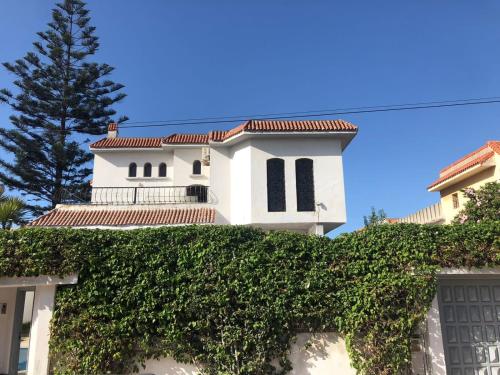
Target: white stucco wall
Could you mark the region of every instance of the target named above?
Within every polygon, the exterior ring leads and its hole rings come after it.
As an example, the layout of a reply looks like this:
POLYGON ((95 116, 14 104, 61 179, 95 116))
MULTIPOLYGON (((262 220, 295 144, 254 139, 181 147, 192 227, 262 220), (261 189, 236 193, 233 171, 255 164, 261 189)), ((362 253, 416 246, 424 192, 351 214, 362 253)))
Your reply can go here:
POLYGON ((196 184, 208 185, 210 176, 210 166, 201 165, 201 175, 196 176, 192 174, 192 167, 195 160, 201 160, 202 156, 202 147, 180 147, 174 149, 173 159, 174 171, 174 186, 186 186, 196 184))
MULTIPOLYGON (((333 332, 313 335, 305 333, 299 334, 296 341, 292 346, 289 358, 292 362, 293 368, 289 375, 353 375, 357 372, 350 366, 350 361, 345 346, 345 341, 333 332), (309 348, 305 347, 308 342, 309 348)), ((159 360, 150 359, 146 363, 146 368, 139 372, 145 374, 166 375, 195 375, 200 373, 196 366, 181 364, 170 358, 163 358, 159 360)))
POLYGON ((139 186, 140 183, 144 186, 186 186, 194 184, 201 184, 208 185, 210 174, 210 166, 206 166, 202 165, 202 174, 198 176, 192 175, 192 165, 194 160, 201 160, 202 156, 202 147, 181 147, 177 148, 170 148, 158 150, 135 150, 96 152, 94 156, 93 186, 98 187, 120 187, 139 186), (128 167, 131 162, 137 163, 137 177, 133 178, 128 178, 128 167), (161 162, 167 163, 167 177, 158 177, 158 167, 161 162), (152 177, 143 177, 144 164, 148 162, 152 163, 152 177))
POLYGON ((54 308, 56 285, 40 285, 36 286, 33 310, 32 324, 30 336, 30 341, 28 367, 28 375, 44 375, 48 373, 49 359, 50 320, 51 320, 54 308))
POLYGON ((139 151, 128 150, 126 151, 119 151, 96 153, 94 157, 93 184, 94 187, 122 187, 137 186, 141 183, 145 186, 169 186, 173 185, 174 177, 173 152, 164 150, 154 151, 149 151, 145 150, 139 151), (137 178, 128 178, 128 166, 133 162, 137 163, 137 178), (143 166, 148 162, 152 163, 152 178, 143 178, 143 166), (167 178, 158 178, 158 166, 163 162, 167 164, 167 178))
MULTIPOLYGON (((231 224, 247 224, 251 223, 251 208, 254 203, 251 198, 251 192, 252 180, 251 169, 252 149, 249 141, 235 145, 230 151, 231 162, 230 169, 230 187, 231 213, 230 220, 231 224)), ((218 166, 214 165, 214 169, 218 166)), ((218 195, 218 192, 213 193, 218 195)))
POLYGON ((217 166, 215 168, 211 168, 210 175, 210 188, 209 192, 210 196, 210 202, 217 208, 216 223, 219 224, 229 224, 231 221, 231 207, 232 203, 231 184, 231 160, 229 154, 231 149, 227 148, 212 148, 210 153, 211 165, 217 166))
POLYGON ((251 150, 251 215, 250 222, 260 224, 296 224, 306 226, 316 223, 325 223, 325 230, 329 231, 338 224, 345 223, 346 215, 341 144, 339 140, 332 138, 276 138, 268 139, 262 138, 250 140, 251 150), (308 158, 313 160, 315 195, 315 201, 318 206, 315 212, 297 212, 295 161, 300 158, 308 158), (286 212, 267 212, 267 177, 266 160, 277 157, 283 159, 285 163, 285 178, 286 212))
POLYGON ((7 304, 6 314, 0 314, 0 374, 8 372, 9 359, 12 336, 12 329, 14 317, 15 305, 17 289, 15 288, 0 288, 0 304, 5 303, 7 304))

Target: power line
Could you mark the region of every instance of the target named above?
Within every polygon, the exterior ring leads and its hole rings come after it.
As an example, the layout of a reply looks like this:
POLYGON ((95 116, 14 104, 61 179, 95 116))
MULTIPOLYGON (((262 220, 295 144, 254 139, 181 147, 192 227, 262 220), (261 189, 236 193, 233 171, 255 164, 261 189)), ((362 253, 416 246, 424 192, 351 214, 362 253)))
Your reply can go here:
MULTIPOLYGON (((446 102, 441 104, 427 105, 415 105, 403 106, 405 105, 391 107, 387 106, 377 107, 364 107, 369 109, 340 110, 329 112, 315 113, 295 115, 287 115, 258 117, 256 116, 252 119, 259 120, 275 120, 284 119, 305 118, 351 114, 361 114, 382 112, 401 111, 451 107, 500 103, 500 98, 493 100, 488 100, 464 102, 459 103, 451 102, 446 102)), ((220 120, 194 121, 189 121, 173 123, 164 123, 137 125, 121 125, 119 129, 130 128, 166 127, 173 126, 188 126, 197 125, 216 124, 242 122, 248 120, 248 117, 234 117, 234 119, 220 120)))
MULTIPOLYGON (((316 110, 297 112, 291 112, 275 113, 259 115, 247 115, 215 117, 207 117, 179 120, 163 120, 131 122, 126 121, 120 124, 120 129, 137 128, 183 126, 234 123, 247 121, 248 119, 263 120, 276 120, 285 119, 308 118, 337 115, 354 114, 361 114, 382 112, 403 111, 452 107, 491 104, 500 103, 500 97, 487 97, 483 98, 477 98, 426 102, 399 104, 345 108, 329 110, 316 110)), ((75 129, 67 128, 66 130, 56 129, 50 129, 54 132, 64 132, 70 134, 75 129)), ((43 135, 45 131, 38 129, 33 129, 32 132, 36 134, 43 135)), ((89 137, 89 134, 83 133, 81 134, 89 137)))
POLYGON ((290 112, 284 112, 261 114, 212 117, 203 117, 179 119, 161 120, 139 121, 126 121, 122 122, 123 125, 130 124, 152 124, 159 123, 163 124, 172 123, 180 123, 190 121, 223 120, 227 120, 231 119, 235 121, 243 119, 264 118, 280 116, 291 116, 304 114, 304 118, 308 114, 313 114, 329 112, 348 111, 374 109, 398 107, 430 105, 445 104, 449 104, 461 102, 500 100, 500 96, 494 96, 492 97, 487 97, 463 99, 433 101, 383 105, 374 106, 352 107, 331 109, 313 110, 290 112))

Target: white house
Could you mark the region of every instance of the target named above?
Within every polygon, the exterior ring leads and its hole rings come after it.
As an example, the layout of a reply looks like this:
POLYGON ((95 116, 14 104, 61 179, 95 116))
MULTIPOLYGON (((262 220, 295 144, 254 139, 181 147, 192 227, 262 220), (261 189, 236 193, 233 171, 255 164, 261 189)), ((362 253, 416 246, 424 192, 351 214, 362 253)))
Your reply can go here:
MULTIPOLYGON (((267 120, 250 120, 228 131, 213 131, 206 134, 177 134, 156 138, 119 138, 117 124, 109 124, 107 137, 92 144, 90 148, 94 155, 94 169, 90 201, 81 201, 80 197, 68 196, 69 204, 58 205, 55 209, 33 221, 30 225, 40 227, 105 228, 125 229, 156 226, 198 224, 229 224, 248 225, 269 229, 284 229, 321 235, 345 223, 346 219, 342 158, 342 152, 357 133, 357 126, 341 120, 295 121, 267 120)), ((77 283, 77 275, 71 275, 64 279, 43 276, 36 278, 0 278, 0 374, 46 375, 48 370, 49 323, 54 305, 56 285, 77 283), (22 331, 23 313, 33 310, 31 328, 28 333, 22 331)), ((343 374, 354 373, 341 339, 332 334, 325 334, 321 339, 329 355, 316 356, 305 353, 303 345, 294 346, 290 357, 298 374, 328 374, 334 367, 343 374)), ((148 362, 147 372, 158 374, 196 374, 196 370, 186 366, 170 371, 179 365, 168 359, 148 362)), ((302 334, 298 342, 306 339, 302 334)))
POLYGON ((204 134, 175 134, 162 138, 119 138, 117 124, 110 124, 107 137, 91 144, 90 148, 94 155, 94 168, 91 201, 84 204, 62 205, 31 223, 36 226, 103 227, 127 228, 143 226, 193 224, 226 224, 251 225, 269 229, 283 229, 322 234, 346 222, 342 153, 357 132, 357 127, 341 120, 294 121, 251 120, 229 131, 215 131, 204 134))

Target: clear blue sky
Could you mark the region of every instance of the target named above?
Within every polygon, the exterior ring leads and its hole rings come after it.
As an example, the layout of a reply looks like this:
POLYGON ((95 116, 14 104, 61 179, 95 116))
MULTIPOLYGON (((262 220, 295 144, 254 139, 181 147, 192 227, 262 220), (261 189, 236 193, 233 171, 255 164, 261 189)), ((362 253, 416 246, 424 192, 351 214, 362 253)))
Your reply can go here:
MULTIPOLYGON (((297 111, 479 97, 500 96, 500 2, 496 0, 344 1, 236 1, 91 0, 87 3, 102 46, 95 59, 117 67, 112 79, 125 85, 128 96, 117 108, 120 114, 126 114, 134 121, 297 111)), ((362 217, 373 207, 384 208, 390 217, 403 216, 438 200, 438 195, 426 192, 426 186, 435 179, 440 168, 491 139, 500 138, 500 104, 483 106, 342 116, 360 127, 359 133, 344 154, 345 185, 347 200, 348 222, 334 233, 349 231, 362 226, 362 217)), ((45 0, 2 0, 0 16, 0 60, 9 62, 21 57, 29 50, 37 32, 45 29, 53 2, 45 0)), ((179 131, 201 132, 230 125, 181 128, 159 128, 122 131, 122 136, 157 136, 179 131)), ((10 109, 0 105, 0 125, 7 126, 10 109)), ((13 77, 0 70, 0 87, 10 87, 13 77)))

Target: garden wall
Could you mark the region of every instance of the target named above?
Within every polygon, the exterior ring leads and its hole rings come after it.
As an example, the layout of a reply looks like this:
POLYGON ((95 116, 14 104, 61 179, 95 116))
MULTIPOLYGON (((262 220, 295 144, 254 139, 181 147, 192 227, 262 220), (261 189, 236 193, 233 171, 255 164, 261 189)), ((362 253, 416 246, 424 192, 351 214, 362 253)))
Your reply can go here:
MULTIPOLYGON (((332 331, 328 333, 320 333, 313 335, 306 333, 298 334, 296 342, 292 345, 290 358, 293 368, 289 375, 330 375, 334 374, 351 375, 357 374, 351 366, 344 340, 332 331)), ((196 367, 191 365, 180 364, 171 358, 163 358, 159 360, 150 359, 146 363, 146 368, 139 373, 143 374, 170 375, 195 375, 199 373, 196 367)))

